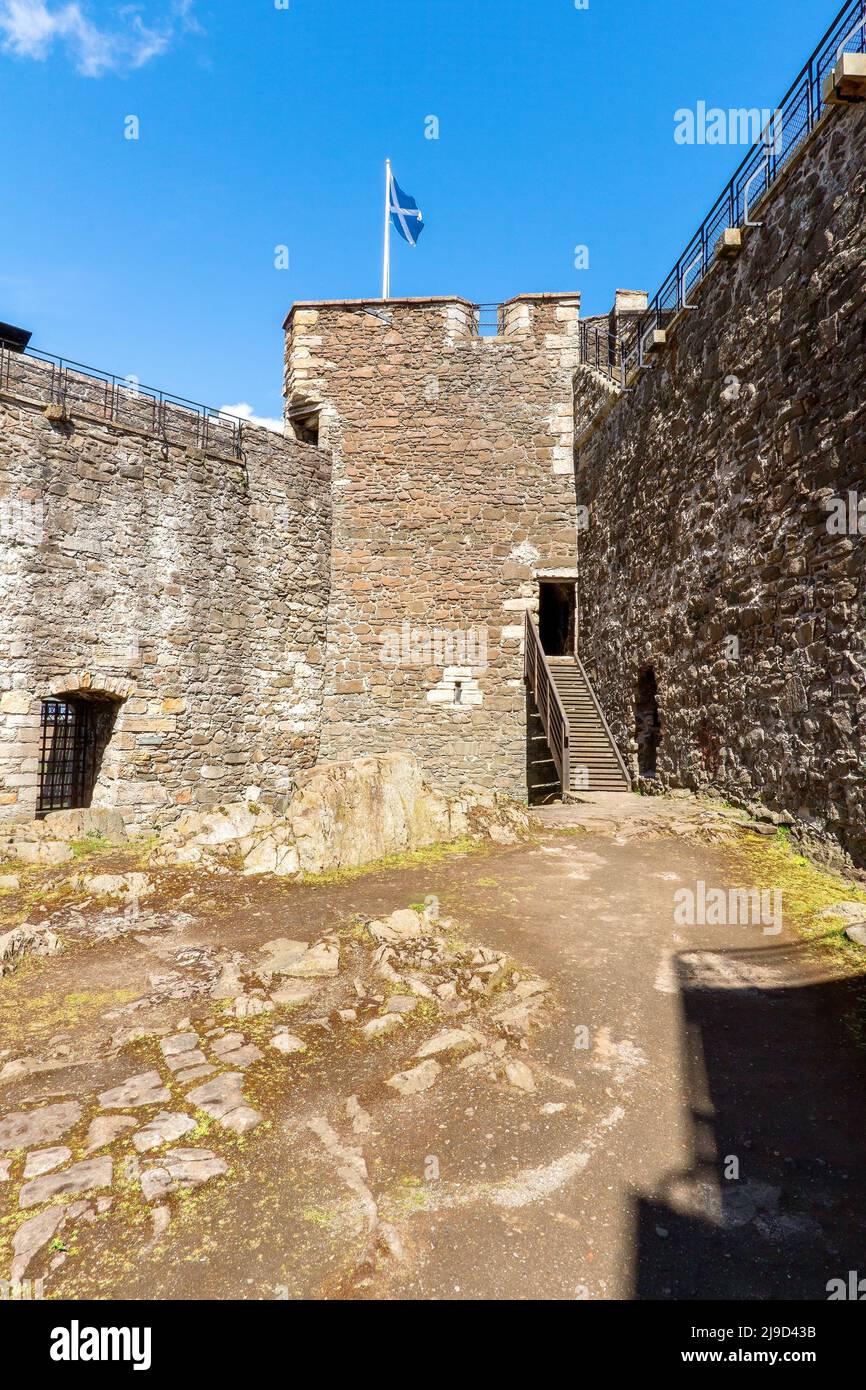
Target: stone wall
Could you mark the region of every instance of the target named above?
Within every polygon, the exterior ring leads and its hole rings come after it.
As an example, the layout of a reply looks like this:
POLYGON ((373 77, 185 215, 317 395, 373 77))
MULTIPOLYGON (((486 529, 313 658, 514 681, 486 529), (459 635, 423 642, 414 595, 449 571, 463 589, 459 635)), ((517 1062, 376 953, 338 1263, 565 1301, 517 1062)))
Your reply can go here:
POLYGON ((139 402, 140 421, 123 428, 97 417, 105 410, 105 385, 80 375, 68 378, 65 409, 45 405, 51 398, 50 367, 28 358, 10 358, 0 399, 0 819, 31 819, 37 798, 41 701, 52 694, 103 695, 115 700, 116 719, 96 788, 93 805, 118 807, 131 825, 167 822, 187 807, 206 808, 256 785, 275 798, 291 790, 296 770, 314 763, 318 749, 330 537, 329 461, 324 453, 259 429, 244 430, 242 459, 236 458, 216 427, 205 449, 196 446, 191 414, 169 406, 155 429, 147 420, 148 400, 139 402))
MULTIPOLYGON (((662 731, 656 767, 661 786, 705 788, 797 818, 862 861, 866 855, 866 624, 863 545, 866 541, 866 220, 864 108, 831 111, 756 213, 763 220, 736 261, 716 264, 695 294, 699 309, 668 326, 669 345, 625 395, 579 358, 579 296, 522 295, 501 306, 497 337, 478 336, 477 308, 461 298, 300 303, 287 319, 287 424, 318 447, 248 428, 240 457, 232 430, 211 421, 206 439, 195 414, 71 373, 59 391, 52 366, 15 354, 0 361, 0 820, 29 819, 36 808, 42 702, 51 695, 108 699, 117 715, 93 800, 140 826, 236 799, 251 785, 280 802, 302 767, 411 749, 430 778, 451 792, 470 780, 524 797, 532 721, 522 677, 523 615, 537 608, 541 580, 579 578, 579 638, 586 666, 623 752, 639 772, 637 726, 652 732, 646 698, 655 678, 662 731), (834 534, 828 509, 836 498, 847 519, 834 534)), ((641 296, 618 291, 614 321, 629 318, 641 296)))
POLYGON ((575 574, 572 378, 578 358, 578 296, 521 296, 501 307, 498 337, 478 337, 474 306, 461 299, 327 302, 296 305, 288 318, 286 393, 288 414, 314 407, 320 411, 320 442, 333 452, 333 547, 322 756, 329 761, 411 747, 433 780, 451 790, 468 780, 526 796, 526 696, 521 672, 524 611, 537 606, 538 577, 547 570, 575 574))
POLYGON ((662 730, 657 772, 666 786, 713 789, 737 802, 759 802, 810 827, 818 837, 841 845, 862 865, 866 858, 866 436, 866 107, 855 106, 829 112, 790 171, 755 213, 765 225, 751 232, 737 261, 717 265, 694 296, 700 311, 684 315, 669 333, 670 346, 604 417, 605 392, 595 374, 581 368, 576 385, 577 501, 590 507, 590 524, 579 540, 582 654, 621 749, 636 768, 635 701, 640 674, 655 669, 662 730), (832 535, 828 498, 860 506, 860 525, 832 535))

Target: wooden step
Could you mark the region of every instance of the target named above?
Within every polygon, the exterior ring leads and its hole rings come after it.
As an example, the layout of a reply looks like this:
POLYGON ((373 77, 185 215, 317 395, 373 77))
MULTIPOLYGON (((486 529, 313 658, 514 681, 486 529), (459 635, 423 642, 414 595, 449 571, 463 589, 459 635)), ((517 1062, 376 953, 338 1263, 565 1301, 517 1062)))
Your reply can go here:
POLYGON ((584 677, 573 658, 549 658, 553 681, 569 722, 570 738, 571 787, 573 791, 588 790, 611 791, 627 790, 628 784, 604 726, 603 722, 584 677))
POLYGON ((573 657, 548 657, 547 661, 556 690, 569 723, 571 782, 570 791, 622 791, 628 789, 629 783, 623 771, 589 687, 573 657))

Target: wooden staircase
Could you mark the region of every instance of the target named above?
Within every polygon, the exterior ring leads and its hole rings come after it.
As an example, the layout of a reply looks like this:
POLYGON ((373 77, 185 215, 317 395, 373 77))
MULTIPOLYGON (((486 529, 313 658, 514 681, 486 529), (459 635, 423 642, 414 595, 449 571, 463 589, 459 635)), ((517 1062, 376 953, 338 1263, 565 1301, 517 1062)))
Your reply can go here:
POLYGON ((527 612, 525 631, 524 676, 535 707, 528 730, 529 744, 539 744, 542 735, 549 749, 552 767, 545 783, 557 777, 559 790, 564 797, 584 791, 628 791, 632 788, 629 776, 580 661, 575 657, 551 657, 544 653, 537 626, 527 612))
POLYGON ((570 790, 574 792, 585 791, 629 791, 630 784, 581 667, 574 657, 548 657, 546 659, 569 724, 570 766, 570 790))

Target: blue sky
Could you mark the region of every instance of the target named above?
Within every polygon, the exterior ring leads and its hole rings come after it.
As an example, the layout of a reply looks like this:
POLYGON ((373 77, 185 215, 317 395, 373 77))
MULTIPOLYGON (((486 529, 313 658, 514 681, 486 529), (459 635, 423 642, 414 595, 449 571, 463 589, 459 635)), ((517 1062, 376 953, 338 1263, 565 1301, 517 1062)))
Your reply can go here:
POLYGON ((607 311, 615 286, 655 290, 745 151, 727 146, 683 146, 674 142, 674 112, 702 100, 719 107, 774 107, 840 6, 833 0, 596 0, 580 11, 572 0, 288 0, 147 0, 0 0, 0 136, 4 185, 0 232, 0 318, 32 329, 34 345, 213 405, 249 403, 258 416, 280 415, 282 320, 293 300, 380 294, 384 156, 390 155, 400 184, 418 199, 428 225, 416 249, 395 243, 391 294, 447 294, 494 302, 525 291, 581 290, 585 313, 607 311), (574 269, 577 245, 589 247, 589 269, 574 269), (138 141, 123 138, 130 114, 141 122, 138 141), (275 247, 289 248, 289 269, 275 269, 275 247), (428 116, 439 118, 439 139, 425 139, 428 116))

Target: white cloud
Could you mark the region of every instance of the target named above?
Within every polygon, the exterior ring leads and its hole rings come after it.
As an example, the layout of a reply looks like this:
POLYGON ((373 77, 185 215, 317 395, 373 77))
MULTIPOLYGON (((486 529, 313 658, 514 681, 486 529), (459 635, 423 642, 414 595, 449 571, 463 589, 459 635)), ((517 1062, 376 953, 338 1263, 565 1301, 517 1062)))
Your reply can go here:
POLYGON ((193 0, 162 0, 162 18, 154 28, 145 23, 139 5, 131 4, 113 10, 114 21, 100 25, 90 15, 91 3, 74 0, 0 0, 0 37, 4 49, 18 58, 45 61, 57 44, 69 54, 78 72, 87 77, 99 77, 107 72, 135 70, 168 50, 178 28, 201 32, 192 12, 193 0))
POLYGON ((183 27, 197 33, 203 33, 204 31, 193 13, 193 7, 197 0, 174 0, 174 9, 183 27))
POLYGON ((284 433, 284 420, 265 417, 260 417, 254 414, 251 406, 247 403, 239 403, 234 405, 224 405, 220 407, 220 414, 225 414, 240 418, 249 423, 280 434, 284 433))

